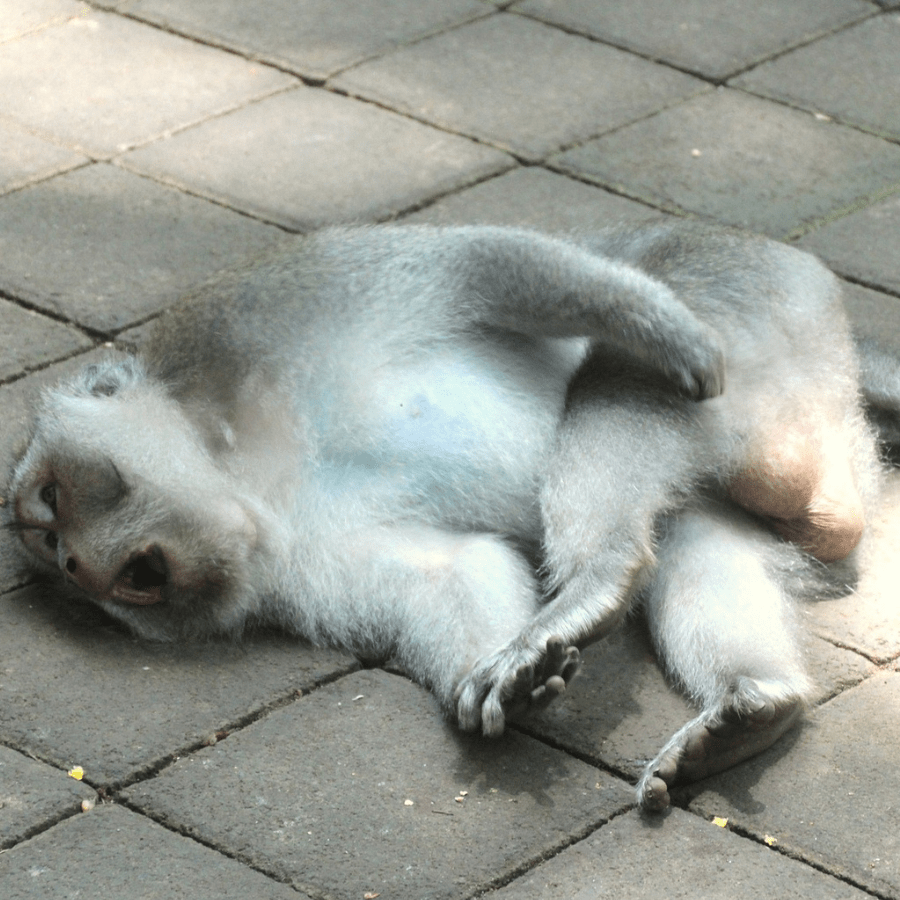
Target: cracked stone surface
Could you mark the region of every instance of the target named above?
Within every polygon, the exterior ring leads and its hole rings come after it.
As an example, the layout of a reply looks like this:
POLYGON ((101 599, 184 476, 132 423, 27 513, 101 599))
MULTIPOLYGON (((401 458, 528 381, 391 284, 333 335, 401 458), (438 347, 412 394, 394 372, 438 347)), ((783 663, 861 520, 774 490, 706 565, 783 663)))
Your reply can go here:
MULTIPOLYGON (((897 63, 900 0, 636 0, 628 4, 574 0, 311 0, 0 0, 0 471, 8 472, 26 439, 40 391, 89 362, 126 351, 145 338, 159 313, 217 270, 309 231, 337 223, 492 223, 573 233, 654 216, 688 215, 786 238, 822 257, 843 279, 853 329, 900 354, 900 86, 897 63)), ((398 674, 272 632, 183 648, 135 640, 96 609, 25 571, 16 533, 0 527, 0 896, 5 900, 69 900, 73 897, 412 900, 431 898, 799 898, 900 900, 896 774, 900 693, 900 476, 891 474, 870 529, 858 589, 848 597, 805 603, 800 612, 815 692, 805 718, 765 753, 717 776, 673 791, 674 808, 660 817, 634 809, 634 778, 693 709, 660 669, 639 615, 603 643, 586 649, 584 670, 561 701, 495 742, 458 734, 425 691, 398 674)))

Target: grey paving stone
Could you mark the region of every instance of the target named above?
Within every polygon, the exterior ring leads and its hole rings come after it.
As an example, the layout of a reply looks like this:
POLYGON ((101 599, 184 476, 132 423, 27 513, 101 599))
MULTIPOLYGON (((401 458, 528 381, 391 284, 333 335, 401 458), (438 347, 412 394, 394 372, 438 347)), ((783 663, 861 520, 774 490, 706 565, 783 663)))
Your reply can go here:
POLYGON ((14 296, 102 332, 116 331, 173 303, 186 288, 233 261, 240 254, 253 252, 285 238, 281 231, 108 165, 99 164, 81 169, 0 198, 0 288, 14 296))
POLYGON ((0 0, 0 43, 10 40, 51 24, 55 24, 91 11, 89 6, 75 0, 0 0))
POLYGON ((900 358, 900 299, 886 294, 849 283, 844 283, 844 304, 850 318, 854 331, 862 336, 875 339, 887 348, 895 351, 900 358))
POLYGON ((735 91, 722 88, 553 158, 551 164, 655 205, 699 213, 738 226, 784 238, 808 222, 828 217, 900 182, 900 147, 865 134, 735 91))
POLYGON ((36 137, 7 122, 0 122, 0 194, 21 187, 32 181, 36 181, 62 172, 87 162, 85 157, 36 137))
POLYGON ((270 871, 317 896, 358 899, 368 892, 397 897, 462 898, 551 851, 625 806, 630 794, 619 781, 522 735, 508 734, 498 742, 461 736, 441 720, 429 696, 403 678, 366 670, 338 681, 217 744, 176 763, 158 777, 127 789, 126 798, 165 823, 270 871))
POLYGON ((625 3, 598 3, 594 0, 526 0, 514 8, 637 52, 713 78, 720 79, 785 49, 871 13, 873 8, 863 0, 760 0, 748 5, 740 0, 672 0, 666 3, 649 0, 625 3))
POLYGON ((351 69, 333 80, 335 85, 454 131, 460 131, 510 150, 523 158, 538 159, 558 149, 636 119, 707 88, 702 82, 611 48, 521 17, 504 14, 477 21, 351 69))
POLYGON ((740 897, 744 900, 809 900, 864 900, 866 894, 720 827, 677 809, 662 817, 642 817, 636 812, 628 813, 501 890, 487 896, 492 900, 560 900, 645 900, 659 897, 668 900, 718 900, 725 897, 740 897))
POLYGON ((181 898, 229 900, 302 900, 302 896, 293 890, 120 807, 103 805, 67 821, 0 856, 0 882, 5 900, 66 900, 87 895, 105 900, 124 898, 131 900, 177 900, 181 898))
POLYGON ((0 299, 0 334, 5 336, 0 353, 0 379, 6 379, 20 374, 24 371, 91 347, 92 341, 76 330, 9 302, 0 299))
POLYGON ((834 600, 821 601, 810 608, 811 626, 820 634, 844 646, 854 648, 873 659, 886 661, 900 655, 900 609, 897 602, 897 587, 900 582, 900 559, 896 550, 900 542, 900 471, 894 471, 887 480, 881 509, 873 516, 870 524, 871 532, 863 549, 862 573, 857 589, 852 595, 834 600))
MULTIPOLYGON (((83 801, 96 801, 96 792, 87 785, 69 776, 63 771, 33 760, 0 745, 0 850, 5 849, 42 827, 46 826, 64 816, 81 810, 83 801)), ((0 692, 5 678, 5 672, 0 667, 0 692)), ((0 884, 6 885, 0 873, 0 884)))
POLYGON ((131 169, 160 178, 236 208, 296 230, 308 230, 335 222, 367 221, 387 217, 434 196, 512 166, 509 156, 454 135, 444 133, 377 107, 322 90, 302 88, 266 100, 125 156, 122 163, 131 169))
POLYGON ((773 750, 738 768, 709 780, 690 806, 697 812, 726 816, 733 824, 758 836, 771 835, 786 852, 800 856, 885 896, 900 895, 900 858, 897 853, 897 803, 896 780, 897 747, 900 742, 900 719, 894 714, 900 703, 900 673, 882 672, 817 710, 812 725, 795 733, 790 752, 777 757, 773 750))
MULTIPOLYGON (((584 667, 565 698, 525 724, 523 729, 581 756, 609 767, 634 779, 676 731, 697 713, 677 690, 668 684, 658 664, 643 625, 634 623, 584 651, 584 667)), ((840 649, 823 640, 811 639, 807 653, 807 667, 816 686, 815 703, 846 687, 857 683, 872 672, 874 666, 856 653, 840 649)))
POLYGON ((404 222, 440 225, 477 223, 539 228, 543 230, 562 233, 589 230, 618 222, 632 222, 659 216, 658 212, 646 206, 538 167, 521 167, 512 171, 441 199, 426 208, 403 218, 404 222))
POLYGON ((474 17, 489 14, 490 8, 478 0, 343 0, 337 14, 332 0, 277 0, 266 4, 265 15, 242 0, 138 0, 127 4, 128 13, 172 29, 229 47, 242 54, 268 61, 312 79, 324 79, 343 68, 474 17))
POLYGON ((799 241, 799 245, 818 254, 837 272, 900 293, 900 260, 897 249, 900 238, 900 192, 880 202, 841 218, 806 235, 799 241))
POLYGON ((352 669, 356 663, 337 652, 313 650, 290 638, 266 634, 235 644, 223 641, 193 646, 164 645, 139 642, 122 633, 103 613, 86 603, 57 596, 58 592, 31 587, 6 595, 0 605, 0 633, 17 636, 3 648, 3 684, 0 690, 0 739, 15 747, 26 747, 55 764, 66 767, 82 765, 87 782, 97 785, 118 783, 148 769, 175 752, 199 742, 280 698, 310 687, 318 681, 352 669))
POLYGON ((293 77, 119 16, 96 11, 0 45, 0 82, 4 86, 0 102, 0 114, 59 139, 79 151, 98 156, 110 155, 296 83, 293 77))
POLYGON ((804 108, 832 115, 842 122, 853 124, 885 137, 900 138, 900 15, 883 15, 868 20, 830 37, 801 48, 752 70, 736 80, 736 84, 754 92, 779 99, 804 108))

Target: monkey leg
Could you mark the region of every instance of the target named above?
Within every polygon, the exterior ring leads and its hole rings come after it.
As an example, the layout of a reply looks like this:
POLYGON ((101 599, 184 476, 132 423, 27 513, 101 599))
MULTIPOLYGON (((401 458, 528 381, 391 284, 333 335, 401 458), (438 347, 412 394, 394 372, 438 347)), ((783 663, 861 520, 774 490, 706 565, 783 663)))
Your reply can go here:
POLYGON ((822 562, 832 562, 844 558, 855 548, 862 536, 864 521, 863 505, 854 479, 847 433, 837 428, 808 429, 800 425, 793 425, 759 437, 751 448, 749 462, 730 482, 728 489, 733 500, 746 509, 770 520, 775 530, 785 539, 797 544, 822 562))
POLYGON ((519 655, 509 671, 496 675, 503 688, 485 705, 486 692, 478 689, 470 674, 497 650, 513 641, 539 609, 538 589, 531 565, 498 535, 445 532, 424 523, 416 527, 382 527, 342 538, 342 556, 349 554, 355 580, 340 603, 328 611, 335 621, 335 630, 322 636, 370 659, 395 659, 412 677, 432 690, 446 712, 466 730, 482 727, 486 735, 501 734, 506 717, 545 706, 563 692, 580 665, 578 650, 549 639, 539 652, 519 655))
POLYGON ((466 728, 481 725, 485 733, 500 733, 505 717, 517 715, 522 707, 510 697, 523 697, 523 687, 532 686, 525 709, 537 706, 562 685, 545 674, 556 671, 566 683, 577 669, 575 650, 603 637, 621 621, 653 563, 654 526, 659 514, 679 500, 706 451, 697 437, 693 411, 698 406, 670 391, 671 403, 659 402, 659 379, 652 376, 648 385, 641 384, 642 370, 625 373, 620 364, 612 381, 597 370, 583 376, 572 397, 548 469, 541 500, 545 539, 545 567, 548 591, 555 594, 509 642, 479 662, 463 680, 457 714, 466 728))
POLYGON ((671 521, 659 548, 657 574, 645 597, 652 637, 668 673, 702 709, 699 715, 676 733, 646 768, 637 786, 638 798, 643 807, 659 811, 669 804, 669 788, 680 782, 692 781, 721 771, 767 748, 794 723, 804 708, 810 685, 803 667, 799 636, 791 605, 775 575, 786 554, 797 554, 796 549, 783 545, 740 510, 710 502, 681 512, 671 521))

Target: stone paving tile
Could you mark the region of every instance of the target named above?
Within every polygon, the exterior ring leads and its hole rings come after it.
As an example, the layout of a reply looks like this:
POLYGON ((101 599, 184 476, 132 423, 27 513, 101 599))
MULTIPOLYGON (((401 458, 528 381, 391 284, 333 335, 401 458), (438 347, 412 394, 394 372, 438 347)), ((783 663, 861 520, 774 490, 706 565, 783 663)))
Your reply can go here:
POLYGON ((770 834, 787 853, 795 853, 885 896, 900 897, 900 859, 897 830, 898 804, 896 785, 897 746, 900 742, 900 673, 882 672, 817 709, 812 724, 786 737, 793 745, 788 753, 778 754, 777 747, 738 768, 706 781, 690 808, 704 815, 726 816, 734 825, 759 837, 770 834))
POLYGON ((0 194, 23 186, 30 182, 46 178, 87 162, 85 157, 36 137, 7 122, 0 122, 0 194))
POLYGON ((655 205, 700 213, 730 224, 782 238, 810 221, 830 216, 896 184, 900 188, 900 148, 890 143, 736 91, 722 88, 591 142, 551 160, 554 165, 655 205))
POLYGON ((841 218, 806 235, 799 241, 799 245, 818 254, 835 270, 850 277, 900 293, 900 255, 896 252, 900 238, 900 192, 880 202, 841 218))
POLYGON ((175 834, 121 807, 104 805, 69 820, 0 856, 0 880, 5 900, 69 900, 76 897, 89 896, 105 900, 124 898, 131 900, 206 900, 213 897, 217 900, 303 900, 303 895, 190 840, 175 834))
POLYGON ((364 671, 340 680, 211 747, 177 762, 158 777, 127 789, 125 798, 164 823, 240 857, 316 895, 357 900, 369 891, 397 897, 465 898, 594 826, 629 803, 629 790, 618 781, 574 759, 520 735, 508 734, 497 742, 462 736, 441 720, 430 697, 407 680, 378 671, 364 671))
POLYGON ((656 897, 672 900, 713 900, 735 896, 747 900, 808 900, 862 900, 869 895, 748 840, 743 840, 723 828, 676 809, 661 817, 643 817, 633 811, 602 827, 599 831, 497 892, 487 895, 488 900, 560 900, 645 900, 656 897))
POLYGON ((897 587, 900 583, 900 477, 900 471, 894 471, 887 479, 881 508, 871 519, 871 533, 864 551, 860 582, 855 593, 842 599, 821 601, 810 608, 809 616, 813 628, 820 634, 844 646, 851 647, 878 661, 886 661, 900 656, 900 606, 897 602, 897 587))
POLYGON ((879 16, 762 65, 738 78, 734 83, 748 90, 812 110, 835 116, 839 121, 855 125, 877 134, 895 139, 900 137, 900 15, 879 16))
POLYGON ((238 644, 221 640, 194 646, 156 644, 136 641, 122 632, 97 608, 32 586, 7 595, 0 606, 0 633, 17 635, 4 649, 2 661, 3 686, 0 690, 0 739, 13 746, 26 748, 59 766, 82 765, 87 782, 97 785, 118 783, 148 769, 178 750, 196 744, 281 697, 310 688, 315 682, 355 668, 354 660, 334 651, 314 650, 282 635, 261 635, 238 644))
POLYGON ((521 167, 510 172, 441 199, 426 208, 404 218, 403 222, 439 225, 462 224, 487 224, 537 228, 552 232, 587 231, 618 222, 633 222, 660 216, 659 212, 644 205, 538 167, 521 167))
POLYGON ((897 352, 900 358, 900 299, 886 294, 849 283, 844 283, 844 302, 854 331, 862 336, 878 340, 880 344, 897 352))
MULTIPOLYGON (((555 704, 523 726, 523 730, 636 779, 646 762, 654 757, 671 735, 696 715, 696 710, 665 680, 642 624, 634 624, 585 650, 582 672, 562 702, 555 704)), ((816 689, 814 701, 823 700, 840 689, 857 683, 873 671, 874 666, 858 654, 837 648, 823 640, 812 640, 808 649, 807 664, 816 689)))
POLYGON ((91 347, 92 341, 76 330, 9 302, 0 299, 0 333, 16 338, 7 342, 0 360, 0 379, 6 379, 22 373, 25 369, 35 367, 91 347))
POLYGON ((0 43, 10 40, 51 24, 55 24, 90 12, 90 7, 76 0, 0 0, 0 43))
POLYGON ((281 231, 109 165, 99 164, 81 169, 0 198, 0 281, 5 291, 25 301, 102 332, 114 331, 152 314, 177 300, 185 289, 240 257, 284 239, 281 231))
POLYGON ((454 135, 444 133, 377 107, 319 89, 303 88, 265 100, 124 156, 121 164, 295 230, 310 230, 329 223, 363 221, 387 217, 440 194, 513 165, 509 156, 454 135))
POLYGON ((641 117, 708 88, 700 81, 617 50, 518 16, 501 14, 455 29, 347 71, 333 81, 336 86, 449 129, 462 132, 507 149, 526 159, 539 159, 553 151, 641 117))
POLYGON ((598 3, 594 0, 526 0, 513 8, 523 12, 708 77, 720 79, 783 50, 871 13, 873 8, 863 0, 796 0, 787 4, 781 0, 759 0, 749 5, 737 0, 672 0, 662 4, 654 0, 634 0, 628 3, 598 3))
MULTIPOLYGON (((0 850, 13 845, 39 828, 44 827, 63 816, 81 810, 83 801, 96 801, 96 792, 86 784, 68 776, 66 772, 33 760, 0 745, 0 850)), ((5 889, 5 881, 2 871, 2 858, 0 858, 0 882, 5 889)), ((0 692, 4 674, 0 667, 0 692)))
POLYGON ((243 55, 258 58, 315 80, 322 80, 344 68, 453 25, 490 12, 490 8, 478 0, 342 0, 339 14, 335 13, 333 0, 277 0, 267 3, 265 15, 244 0, 138 0, 123 5, 131 15, 233 49, 243 55))
POLYGON ((293 84, 297 80, 279 71, 212 49, 125 18, 94 11, 0 46, 0 114, 67 143, 74 149, 96 156, 110 155, 293 84))

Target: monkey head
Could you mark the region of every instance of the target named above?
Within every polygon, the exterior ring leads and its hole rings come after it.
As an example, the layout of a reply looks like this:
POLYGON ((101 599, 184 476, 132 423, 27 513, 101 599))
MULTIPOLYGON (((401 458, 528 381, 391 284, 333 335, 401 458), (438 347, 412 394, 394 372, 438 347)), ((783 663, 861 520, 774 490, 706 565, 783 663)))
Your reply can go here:
POLYGON ((251 580, 258 535, 255 518, 233 489, 227 474, 214 464, 199 435, 161 384, 148 378, 139 362, 131 358, 87 367, 77 378, 45 394, 26 450, 14 469, 9 491, 13 529, 19 533, 30 557, 42 568, 58 569, 66 580, 140 635, 156 639, 171 639, 232 630, 241 605, 246 616, 246 586, 251 580))

